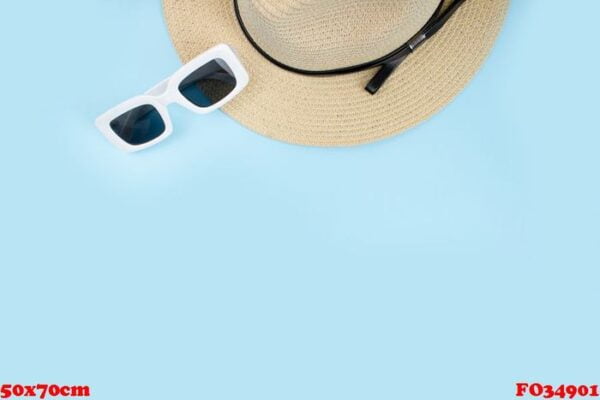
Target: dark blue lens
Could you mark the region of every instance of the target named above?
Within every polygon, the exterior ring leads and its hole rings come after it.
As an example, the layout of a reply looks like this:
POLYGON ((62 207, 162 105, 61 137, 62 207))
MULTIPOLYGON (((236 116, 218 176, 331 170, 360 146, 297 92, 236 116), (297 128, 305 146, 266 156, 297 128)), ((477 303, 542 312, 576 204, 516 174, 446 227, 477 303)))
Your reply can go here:
POLYGON ((142 105, 127 112, 112 121, 110 125, 113 131, 122 139, 129 144, 134 145, 141 145, 152 141, 164 133, 166 129, 165 123, 157 109, 153 106, 149 105, 142 105))
POLYGON ((235 76, 224 61, 220 59, 216 59, 202 66, 191 74, 180 84, 179 89, 183 96, 198 107, 210 107, 224 98, 228 95, 235 89, 237 82, 235 76))

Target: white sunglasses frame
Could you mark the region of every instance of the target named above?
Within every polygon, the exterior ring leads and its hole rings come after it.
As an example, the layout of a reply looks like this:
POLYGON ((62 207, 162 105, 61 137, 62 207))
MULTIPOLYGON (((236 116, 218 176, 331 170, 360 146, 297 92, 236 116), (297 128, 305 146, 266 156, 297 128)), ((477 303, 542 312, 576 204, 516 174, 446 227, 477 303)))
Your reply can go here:
POLYGON ((169 78, 163 81, 149 90, 143 95, 137 96, 126 101, 111 109, 96 119, 96 126, 112 144, 123 150, 129 152, 136 152, 158 144, 173 133, 173 125, 167 107, 172 104, 176 103, 197 114, 206 114, 220 108, 240 93, 249 84, 249 75, 239 59, 227 44, 219 44, 196 57, 177 71, 169 78), (236 85, 232 92, 218 102, 209 107, 200 107, 188 101, 179 90, 180 84, 191 74, 202 66, 217 58, 223 60, 236 78, 236 85), (120 138, 113 130, 110 125, 112 121, 128 111, 143 105, 153 106, 159 113, 165 124, 165 131, 152 141, 139 145, 132 145, 120 138))

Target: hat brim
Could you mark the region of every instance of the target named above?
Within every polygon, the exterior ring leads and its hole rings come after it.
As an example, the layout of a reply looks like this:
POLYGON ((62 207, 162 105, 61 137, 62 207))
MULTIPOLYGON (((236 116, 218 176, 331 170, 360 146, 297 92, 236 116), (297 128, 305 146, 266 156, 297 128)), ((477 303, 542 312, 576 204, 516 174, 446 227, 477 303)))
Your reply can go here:
POLYGON ((318 146, 351 146, 375 141, 404 132, 432 116, 454 99, 476 74, 489 53, 503 24, 510 0, 468 0, 440 32, 406 60, 375 96, 370 94, 364 89, 376 70, 364 71, 347 75, 331 76, 308 76, 289 72, 269 62, 253 47, 242 32, 235 15, 233 1, 215 0, 163 0, 164 13, 173 42, 182 60, 186 62, 216 44, 225 43, 234 48, 250 73, 250 84, 240 95, 225 107, 224 111, 249 129, 271 138, 295 144, 318 146))

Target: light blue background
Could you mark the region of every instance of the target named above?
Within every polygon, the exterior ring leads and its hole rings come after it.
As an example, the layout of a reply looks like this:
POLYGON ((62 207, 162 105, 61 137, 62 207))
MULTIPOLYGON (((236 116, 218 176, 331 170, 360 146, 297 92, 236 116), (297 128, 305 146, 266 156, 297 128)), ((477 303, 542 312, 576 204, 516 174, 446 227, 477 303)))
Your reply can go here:
POLYGON ((407 134, 375 144, 349 149, 324 149, 290 146, 251 133, 220 112, 201 117, 173 107, 176 132, 166 143, 133 156, 116 151, 93 127, 93 118, 110 107, 149 88, 180 66, 164 25, 159 0, 3 1, 0 17, 2 143, 0 147, 0 383, 88 384, 97 399, 497 399, 513 398, 515 381, 579 384, 600 383, 598 257, 600 219, 598 97, 600 90, 597 20, 600 13, 600 1, 520 0, 512 2, 507 24, 488 63, 462 95, 441 114, 407 134))

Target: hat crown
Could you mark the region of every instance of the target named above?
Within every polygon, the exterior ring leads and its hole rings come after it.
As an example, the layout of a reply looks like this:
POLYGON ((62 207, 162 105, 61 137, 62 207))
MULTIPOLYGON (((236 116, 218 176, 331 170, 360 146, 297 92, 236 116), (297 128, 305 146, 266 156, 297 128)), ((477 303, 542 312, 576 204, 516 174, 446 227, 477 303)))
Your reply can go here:
POLYGON ((242 21, 252 39, 266 52, 278 61, 294 68, 314 71, 335 69, 356 65, 375 60, 395 50, 404 44, 426 24, 440 4, 440 0, 238 0, 239 13, 242 21))

